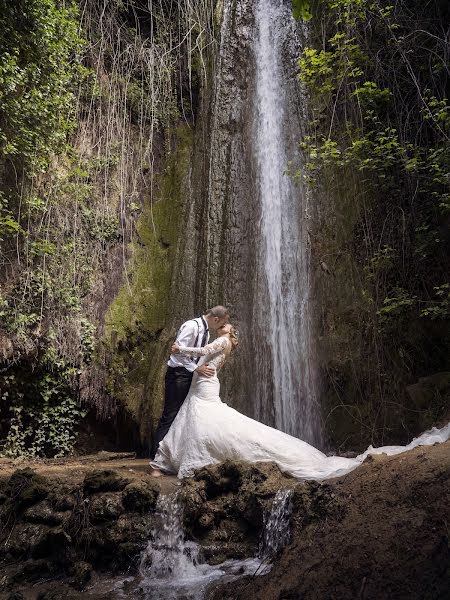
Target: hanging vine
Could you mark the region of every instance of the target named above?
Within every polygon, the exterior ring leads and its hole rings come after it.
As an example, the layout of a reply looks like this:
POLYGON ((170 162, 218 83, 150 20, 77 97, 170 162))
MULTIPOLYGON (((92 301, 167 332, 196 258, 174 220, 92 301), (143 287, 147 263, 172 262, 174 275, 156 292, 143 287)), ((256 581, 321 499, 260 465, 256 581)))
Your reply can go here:
POLYGON ((144 202, 155 203, 154 176, 162 152, 170 151, 168 129, 180 119, 191 123, 195 115, 194 89, 205 75, 205 51, 214 40, 213 3, 208 0, 175 2, 130 0, 113 2, 49 0, 21 0, 2 9, 0 23, 2 27, 0 79, 0 167, 4 176, 0 191, 1 286, 0 295, 0 351, 3 365, 0 377, 0 450, 9 455, 60 455, 71 452, 76 439, 76 425, 89 407, 94 407, 99 418, 114 415, 118 405, 108 389, 107 373, 110 357, 101 343, 105 311, 132 268, 133 255, 129 249, 144 202))

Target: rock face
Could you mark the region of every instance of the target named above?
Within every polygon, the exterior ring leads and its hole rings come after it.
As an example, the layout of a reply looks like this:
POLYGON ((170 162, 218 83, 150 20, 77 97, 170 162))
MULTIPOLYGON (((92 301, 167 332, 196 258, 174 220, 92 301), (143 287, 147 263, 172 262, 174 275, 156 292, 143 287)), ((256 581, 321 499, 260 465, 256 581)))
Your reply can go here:
MULTIPOLYGON (((125 477, 113 468, 92 470, 75 482, 70 473, 62 478, 41 475, 28 468, 16 471, 6 480, 0 480, 0 566, 1 572, 0 589, 12 594, 26 591, 32 586, 43 586, 45 593, 77 598, 94 575, 106 574, 117 576, 122 573, 135 574, 141 552, 148 544, 156 521, 154 515, 159 494, 168 492, 168 488, 146 475, 125 477), (55 579, 54 583, 46 586, 45 581, 55 579)), ((183 520, 186 537, 200 543, 204 559, 212 565, 230 558, 244 558, 257 556, 265 515, 278 489, 294 485, 295 480, 286 477, 272 464, 251 464, 229 461, 222 464, 203 468, 192 479, 184 480, 180 491, 184 507, 183 520)))
POLYGON ((239 462, 227 461, 221 464, 206 467, 198 471, 194 478, 183 481, 182 496, 185 508, 184 513, 184 526, 189 537, 196 540, 202 545, 205 557, 210 563, 218 563, 230 558, 245 558, 257 555, 263 527, 263 519, 270 507, 272 499, 280 488, 293 486, 296 481, 281 474, 278 468, 270 463, 259 463, 255 465, 239 462))
MULTIPOLYGON (((324 482, 302 482, 285 476, 271 463, 251 464, 231 461, 199 469, 193 478, 184 480, 179 490, 184 504, 184 528, 187 539, 200 543, 206 561, 215 565, 229 558, 255 557, 258 552, 265 517, 279 489, 292 489, 291 535, 289 544, 272 559, 273 567, 269 574, 226 583, 210 590, 208 599, 275 600, 301 598, 305 600, 363 598, 367 600, 400 600, 447 599, 450 584, 448 535, 450 480, 450 442, 431 447, 423 447, 392 457, 380 455, 366 460, 362 466, 344 477, 324 482)), ((157 496, 170 488, 142 473, 126 476, 109 468, 88 473, 84 480, 74 481, 69 474, 60 479, 38 475, 30 469, 19 470, 6 480, 0 480, 0 598, 14 598, 13 594, 32 592, 48 599, 83 598, 88 581, 124 574, 135 575, 140 553, 147 545, 157 521, 154 517, 157 496)), ((172 481, 172 493, 178 486, 172 481)))
MULTIPOLYGON (((246 0, 223 2, 219 44, 213 62, 211 77, 203 91, 194 139, 190 185, 189 206, 185 219, 186 235, 179 248, 179 279, 182 283, 176 310, 180 318, 190 317, 189 310, 200 310, 209 305, 223 303, 230 307, 233 321, 239 326, 242 334, 239 349, 221 374, 223 398, 241 411, 270 425, 287 426, 278 419, 274 389, 278 384, 273 368, 275 348, 270 333, 274 312, 282 309, 270 306, 266 268, 265 245, 261 222, 262 218, 260 144, 257 134, 258 120, 273 120, 273 114, 266 114, 261 106, 261 83, 258 77, 256 42, 260 34, 257 13, 257 3, 246 0)), ((282 112, 278 143, 282 151, 280 171, 287 169, 289 160, 297 164, 300 160, 298 146, 303 134, 302 129, 304 106, 300 100, 301 90, 296 74, 295 60, 300 52, 302 30, 293 23, 290 3, 286 2, 286 10, 276 15, 280 22, 271 34, 279 47, 280 79, 283 89, 279 90, 279 103, 273 110, 282 112)), ((292 229, 298 232, 290 248, 280 248, 285 258, 294 256, 291 272, 280 274, 280 287, 284 286, 286 295, 300 280, 302 290, 309 285, 303 267, 302 245, 306 247, 306 222, 303 191, 299 185, 289 190, 289 217, 292 229)), ((313 359, 312 353, 305 352, 296 358, 295 371, 302 374, 300 385, 294 385, 291 422, 296 422, 293 433, 300 434, 302 425, 293 410, 306 399, 295 396, 309 375, 307 362, 313 359)), ((302 338, 302 345, 307 344, 300 326, 304 300, 300 293, 292 302, 296 318, 290 319, 291 334, 302 338)), ((276 190, 270 202, 280 202, 281 190, 276 190)))
POLYGON ((1 583, 4 589, 12 588, 17 584, 28 584, 58 575, 69 581, 74 589, 82 589, 89 580, 92 570, 126 571, 147 543, 153 520, 153 512, 159 492, 159 486, 151 481, 131 481, 110 470, 97 470, 87 474, 82 483, 78 485, 58 479, 48 479, 28 469, 17 470, 2 486, 0 505, 1 540, 0 563, 4 569, 1 583))

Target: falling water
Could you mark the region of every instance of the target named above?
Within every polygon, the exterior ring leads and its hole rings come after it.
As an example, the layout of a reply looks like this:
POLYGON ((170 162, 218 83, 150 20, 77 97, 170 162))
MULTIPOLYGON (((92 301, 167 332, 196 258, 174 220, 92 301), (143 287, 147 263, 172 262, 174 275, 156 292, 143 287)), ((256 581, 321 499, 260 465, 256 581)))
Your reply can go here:
POLYGON ((282 489, 277 492, 274 498, 270 512, 266 516, 264 522, 263 536, 262 537, 259 554, 261 558, 270 557, 274 555, 285 546, 289 543, 290 529, 290 517, 292 510, 292 502, 291 504, 292 493, 292 489, 282 489))
MULTIPOLYGON (((306 196, 300 187, 295 187, 286 172, 289 158, 287 148, 290 135, 289 118, 296 118, 287 113, 286 75, 283 70, 283 54, 287 36, 295 36, 292 13, 288 5, 279 0, 258 0, 255 10, 256 26, 255 52, 256 66, 256 103, 254 137, 261 209, 261 292, 258 301, 258 316, 260 330, 271 355, 272 386, 263 384, 258 391, 260 406, 258 417, 267 421, 267 414, 274 413, 275 426, 290 434, 301 437, 307 441, 320 445, 320 430, 316 407, 316 388, 312 362, 313 358, 310 330, 310 279, 306 227, 304 223, 306 196)), ((264 364, 259 367, 261 372, 268 371, 264 364)), ((260 364, 267 360, 267 356, 261 355, 260 364)))
POLYGON ((177 494, 169 496, 160 496, 157 508, 155 525, 148 546, 142 554, 139 571, 141 576, 140 588, 145 598, 153 600, 175 600, 179 598, 186 600, 201 600, 210 584, 217 581, 229 581, 250 574, 262 574, 268 572, 268 565, 261 566, 261 561, 257 558, 242 560, 229 560, 216 566, 211 566, 203 562, 201 556, 201 546, 185 539, 182 523, 183 507, 177 494))
POLYGON ((160 495, 156 509, 155 521, 147 547, 141 554, 139 569, 139 577, 128 577, 124 579, 103 580, 86 592, 87 597, 95 597, 98 592, 107 593, 110 598, 153 600, 202 600, 210 584, 230 582, 246 575, 262 575, 268 573, 271 568, 270 559, 289 542, 289 525, 291 510, 290 500, 291 490, 280 490, 275 496, 270 510, 265 517, 258 557, 241 560, 228 560, 216 566, 208 565, 202 561, 200 545, 185 539, 182 523, 183 506, 177 493, 168 496, 160 495))

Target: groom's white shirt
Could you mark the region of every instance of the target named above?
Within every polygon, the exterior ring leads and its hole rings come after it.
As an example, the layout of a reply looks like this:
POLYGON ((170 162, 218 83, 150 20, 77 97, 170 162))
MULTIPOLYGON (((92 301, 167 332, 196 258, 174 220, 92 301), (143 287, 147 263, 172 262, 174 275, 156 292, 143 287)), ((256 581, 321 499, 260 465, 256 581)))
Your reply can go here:
MULTIPOLYGON (((181 326, 178 332, 175 343, 180 346, 197 347, 202 347, 202 341, 205 329, 202 318, 196 318, 185 322, 181 326)), ((172 354, 168 362, 168 366, 173 367, 183 367, 192 372, 196 369, 198 365, 194 358, 185 354, 172 354)), ((209 340, 209 328, 208 330, 206 342, 207 344, 209 340)))

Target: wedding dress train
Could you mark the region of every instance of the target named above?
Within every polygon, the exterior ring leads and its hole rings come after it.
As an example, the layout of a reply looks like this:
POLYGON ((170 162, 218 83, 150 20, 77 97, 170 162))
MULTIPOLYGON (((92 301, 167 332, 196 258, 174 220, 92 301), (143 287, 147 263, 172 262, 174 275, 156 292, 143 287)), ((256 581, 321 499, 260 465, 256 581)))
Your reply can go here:
POLYGON ((158 451, 151 465, 165 472, 177 474, 179 478, 192 476, 194 470, 206 465, 220 463, 227 459, 233 459, 251 462, 275 462, 281 470, 297 478, 319 480, 339 476, 349 472, 359 466, 368 455, 385 453, 391 455, 401 453, 420 445, 430 445, 448 440, 450 436, 450 424, 440 429, 435 428, 414 439, 408 446, 388 446, 377 448, 369 447, 366 451, 355 458, 328 456, 312 446, 301 440, 249 418, 230 407, 220 399, 220 385, 217 372, 226 359, 229 340, 225 337, 221 337, 203 348, 180 347, 180 352, 203 356, 199 364, 206 362, 216 368, 216 375, 210 378, 194 375, 189 393, 168 432, 160 444, 158 451))

